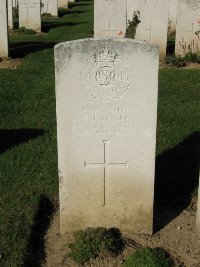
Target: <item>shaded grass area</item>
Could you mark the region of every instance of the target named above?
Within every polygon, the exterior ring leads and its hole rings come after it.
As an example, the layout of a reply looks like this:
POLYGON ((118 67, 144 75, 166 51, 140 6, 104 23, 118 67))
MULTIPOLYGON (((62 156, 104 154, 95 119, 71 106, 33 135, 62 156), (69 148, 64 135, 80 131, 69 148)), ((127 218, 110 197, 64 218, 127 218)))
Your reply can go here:
POLYGON ((200 136, 199 132, 200 126, 200 111, 199 107, 200 91, 200 70, 160 69, 159 84, 158 124, 157 129, 157 154, 156 163, 155 186, 154 229, 156 231, 162 228, 181 212, 185 208, 189 205, 193 194, 198 185, 199 173, 200 151, 200 136))
POLYGON ((45 256, 43 247, 45 231, 48 227, 54 208, 58 192, 56 137, 55 92, 53 46, 58 42, 86 37, 91 37, 91 33, 93 26, 92 15, 92 1, 82 1, 74 4, 70 10, 65 12, 62 17, 56 18, 43 18, 43 27, 48 31, 46 35, 37 36, 33 35, 13 36, 10 39, 10 53, 12 57, 18 57, 23 58, 23 63, 21 67, 16 70, 0 70, 0 183, 0 267, 32 266, 36 267, 40 265, 45 256))
MULTIPOLYGON (((12 267, 23 266, 39 266, 45 257, 43 244, 45 232, 48 227, 55 205, 54 201, 58 193, 56 134, 55 100, 53 47, 56 43, 68 40, 91 37, 93 26, 92 1, 77 1, 69 10, 61 9, 59 13, 59 18, 43 18, 43 30, 48 34, 39 36, 11 36, 10 41, 10 56, 23 58, 23 65, 18 70, 0 70, 0 188, 0 266, 12 267)), ((199 146, 198 135, 200 111, 198 107, 200 92, 200 70, 184 70, 164 69, 160 71, 159 84, 159 97, 157 147, 156 182, 156 210, 163 204, 177 205, 179 212, 189 202, 192 192, 197 185, 197 165, 199 146), (182 194, 186 188, 186 195, 182 194)), ((164 225, 171 219, 171 215, 164 218, 159 217, 159 226, 164 225)))

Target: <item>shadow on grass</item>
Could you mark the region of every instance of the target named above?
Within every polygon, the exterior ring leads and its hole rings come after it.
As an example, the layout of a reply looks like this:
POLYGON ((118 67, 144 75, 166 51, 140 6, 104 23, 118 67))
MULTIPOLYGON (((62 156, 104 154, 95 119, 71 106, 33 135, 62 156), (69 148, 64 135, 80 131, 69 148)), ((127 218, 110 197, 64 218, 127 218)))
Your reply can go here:
POLYGON ((44 135, 45 131, 40 129, 0 129, 0 154, 5 152, 5 151, 18 145, 22 143, 24 143, 32 139, 35 139, 40 136, 44 135))
POLYGON ((75 26, 77 25, 87 23, 85 22, 76 23, 70 22, 65 23, 59 22, 43 22, 42 25, 42 32, 44 32, 48 33, 51 29, 61 27, 66 26, 70 27, 75 26))
POLYGON ((42 264, 45 258, 45 235, 50 225, 51 219, 55 210, 53 203, 46 196, 42 195, 41 195, 39 203, 37 212, 35 216, 34 223, 31 230, 31 234, 28 243, 25 254, 23 267, 40 267, 42 264))
POLYGON ((87 13, 87 11, 74 10, 72 9, 73 10, 69 9, 71 10, 65 9, 67 10, 60 10, 59 13, 59 17, 62 17, 69 14, 78 14, 87 13))
POLYGON ((88 3, 81 3, 81 2, 85 2, 84 1, 79 1, 74 3, 69 3, 68 6, 69 9, 76 7, 82 6, 86 7, 84 6, 90 6, 93 4, 91 3, 92 4, 88 3), (80 4, 78 3, 80 2, 80 4))
POLYGON ((155 185, 154 217, 154 232, 157 232, 165 226, 172 220, 180 214, 191 202, 192 194, 198 185, 199 176, 200 144, 200 132, 195 132, 178 145, 171 149, 157 156, 156 162, 155 185))
POLYGON ((52 48, 57 44, 55 43, 37 42, 19 42, 10 45, 10 54, 11 58, 22 58, 29 54, 30 53, 43 50, 43 49, 52 48))

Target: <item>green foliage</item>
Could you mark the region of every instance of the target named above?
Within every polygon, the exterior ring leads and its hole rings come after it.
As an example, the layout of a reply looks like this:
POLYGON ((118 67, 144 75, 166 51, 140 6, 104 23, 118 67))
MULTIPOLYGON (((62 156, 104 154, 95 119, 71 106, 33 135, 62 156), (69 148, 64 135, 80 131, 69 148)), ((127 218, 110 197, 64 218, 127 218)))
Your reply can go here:
POLYGON ((167 55, 165 59, 166 64, 172 66, 179 67, 177 68, 184 67, 186 66, 186 62, 185 59, 180 56, 176 57, 178 56, 173 56, 167 55))
POLYGON ((134 11, 133 15, 133 19, 132 20, 128 20, 128 26, 127 30, 126 37, 131 38, 133 38, 134 39, 136 34, 136 30, 138 26, 141 22, 140 17, 140 12, 138 11, 134 11))
POLYGON ((49 13, 42 13, 42 17, 54 17, 49 13))
POLYGON ((182 56, 175 56, 167 55, 165 59, 166 64, 169 65, 174 66, 180 68, 180 67, 184 67, 188 64, 186 63, 195 63, 200 64, 200 53, 195 53, 190 51, 185 54, 185 55, 181 57, 182 56))
POLYGON ((184 58, 186 62, 191 62, 200 64, 200 53, 196 53, 189 51, 189 52, 185 54, 184 58))
POLYGON ((123 265, 123 267, 169 267, 174 266, 173 262, 167 254, 166 252, 161 249, 144 248, 140 248, 142 249, 139 249, 133 254, 129 256, 128 256, 123 265))
POLYGON ((89 228, 85 231, 81 230, 74 233, 74 242, 69 244, 70 251, 69 256, 71 258, 80 264, 83 264, 91 259, 96 257, 102 252, 112 253, 117 254, 123 249, 123 242, 120 231, 119 230, 112 228, 114 229, 96 228, 89 228))
POLYGON ((36 33, 36 31, 31 29, 27 29, 24 27, 20 27, 20 28, 13 30, 13 32, 18 34, 21 35, 19 34, 24 35, 35 35, 36 33))

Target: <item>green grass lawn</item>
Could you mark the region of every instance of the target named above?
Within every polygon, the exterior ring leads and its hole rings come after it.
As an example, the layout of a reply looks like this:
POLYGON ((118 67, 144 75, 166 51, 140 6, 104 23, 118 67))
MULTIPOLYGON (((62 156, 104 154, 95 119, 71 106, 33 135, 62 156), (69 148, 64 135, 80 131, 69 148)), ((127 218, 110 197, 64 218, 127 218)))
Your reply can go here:
MULTIPOLYGON (((56 144, 56 124, 55 101, 53 47, 56 43, 69 40, 91 37, 93 26, 93 1, 78 1, 68 11, 60 10, 60 18, 43 18, 43 30, 48 34, 39 36, 32 35, 28 36, 11 36, 10 41, 10 52, 12 57, 23 57, 23 64, 16 70, 0 69, 0 234, 0 266, 4 267, 31 266, 37 267, 44 257, 43 238, 53 212, 58 195, 57 155, 56 144)), ((157 148, 158 162, 157 171, 158 177, 166 168, 172 172, 164 172, 165 181, 171 181, 168 177, 174 177, 173 186, 184 177, 185 184, 194 179, 196 172, 196 161, 198 144, 196 134, 199 127, 200 111, 199 107, 200 89, 200 70, 161 69, 159 79, 159 95, 157 148), (178 169, 174 163, 178 162, 178 169)), ((189 195, 196 185, 196 181, 190 188, 189 195)))

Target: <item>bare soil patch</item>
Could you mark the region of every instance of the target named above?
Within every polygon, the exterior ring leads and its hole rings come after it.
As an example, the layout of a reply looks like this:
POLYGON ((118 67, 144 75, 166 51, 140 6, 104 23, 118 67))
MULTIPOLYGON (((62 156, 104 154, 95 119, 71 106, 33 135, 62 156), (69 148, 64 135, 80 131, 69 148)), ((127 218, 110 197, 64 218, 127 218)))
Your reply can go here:
POLYGON ((0 69, 17 69, 22 63, 22 59, 18 58, 14 59, 8 58, 2 58, 4 59, 0 59, 0 69))
MULTIPOLYGON (((198 236, 195 229, 196 211, 196 203, 192 204, 160 231, 153 235, 129 233, 123 233, 126 244, 124 251, 117 257, 114 257, 106 255, 102 255, 98 258, 84 265, 88 267, 120 267, 126 256, 135 251, 137 248, 146 246, 154 248, 160 247, 167 251, 171 255, 175 262, 176 266, 195 267, 200 267, 200 236, 198 236)), ((67 255, 69 251, 68 249, 68 245, 73 239, 73 233, 67 233, 62 236, 59 233, 59 212, 56 212, 52 220, 51 225, 45 237, 45 250, 46 258, 43 267, 58 267, 62 266, 67 267, 79 267, 76 263, 69 259, 67 255)))

